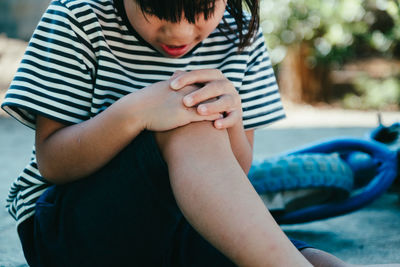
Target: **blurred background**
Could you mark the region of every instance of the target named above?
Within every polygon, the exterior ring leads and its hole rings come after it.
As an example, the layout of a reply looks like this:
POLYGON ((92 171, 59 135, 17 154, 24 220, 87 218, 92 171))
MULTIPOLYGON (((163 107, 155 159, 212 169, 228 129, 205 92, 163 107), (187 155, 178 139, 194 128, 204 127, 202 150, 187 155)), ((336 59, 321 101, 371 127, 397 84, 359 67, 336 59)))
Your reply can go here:
POLYGON ((25 49, 30 38, 42 14, 45 10, 50 1, 51 0, 0 0, 0 102, 1 102, 12 78, 16 71, 25 49))
MULTIPOLYGON (((389 124, 400 120, 400 0, 261 0, 261 23, 279 83, 288 118, 256 133, 257 144, 254 157, 271 156, 323 138, 346 135, 361 137, 372 128, 377 126, 376 114, 381 111, 384 123, 389 124), (279 142, 267 142, 279 138, 279 142)), ((285 228, 295 237, 308 242, 354 263, 387 263, 400 260, 398 250, 399 239, 398 227, 393 225, 399 221, 398 195, 386 196, 365 211, 332 220, 285 228)), ((0 110, 0 236, 0 267, 16 267, 27 266, 23 257, 14 222, 2 207, 11 183, 28 161, 34 139, 34 132, 9 118, 0 110)), ((50 0, 0 0, 0 103, 3 98, 11 80, 17 69, 32 32, 50 0)))
POLYGON ((271 57, 276 67, 282 91, 286 98, 292 101, 316 104, 326 103, 344 108, 359 109, 399 110, 400 91, 400 17, 399 0, 264 0, 262 4, 262 25, 271 53, 271 57))
MULTIPOLYGON (((399 0, 261 0, 261 22, 284 99, 286 103, 349 109, 391 111, 399 111, 400 95, 400 17, 399 0)), ((4 92, 13 76, 29 39, 49 0, 0 0, 0 97, 4 97, 4 92)))

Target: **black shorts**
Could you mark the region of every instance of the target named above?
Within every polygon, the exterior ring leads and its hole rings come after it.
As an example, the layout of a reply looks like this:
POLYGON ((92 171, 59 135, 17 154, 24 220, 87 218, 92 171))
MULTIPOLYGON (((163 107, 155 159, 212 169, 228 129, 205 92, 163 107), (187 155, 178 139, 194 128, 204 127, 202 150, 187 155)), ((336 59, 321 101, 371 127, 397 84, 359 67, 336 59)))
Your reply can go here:
MULTIPOLYGON (((144 131, 129 145, 104 167, 89 177, 64 185, 51 186, 37 201, 35 215, 19 225, 18 231, 26 258, 30 266, 48 266, 52 267, 71 266, 158 266, 234 266, 234 264, 199 235, 185 220, 176 203, 170 186, 167 166, 161 155, 152 133, 144 131)), ((292 241, 299 250, 310 246, 303 242, 292 241)))

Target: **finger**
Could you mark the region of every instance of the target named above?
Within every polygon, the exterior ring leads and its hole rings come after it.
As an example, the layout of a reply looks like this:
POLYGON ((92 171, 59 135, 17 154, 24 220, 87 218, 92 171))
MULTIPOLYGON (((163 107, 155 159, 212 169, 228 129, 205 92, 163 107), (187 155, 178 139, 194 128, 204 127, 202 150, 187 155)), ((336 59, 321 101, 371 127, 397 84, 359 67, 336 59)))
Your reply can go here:
POLYGON ((218 113, 219 114, 213 114, 206 116, 202 116, 203 118, 205 117, 205 120, 210 121, 215 121, 224 117, 223 115, 218 113))
POLYGON ((222 95, 218 100, 210 102, 206 102, 206 103, 202 102, 197 108, 198 113, 202 115, 206 115, 210 114, 219 113, 230 112, 236 109, 241 108, 237 105, 236 101, 232 95, 222 95))
POLYGON ((184 73, 186 72, 181 70, 176 70, 170 78, 170 82, 171 81, 175 79, 184 73))
MULTIPOLYGON (((174 92, 176 92, 183 98, 187 95, 188 95, 200 89, 200 87, 196 85, 188 85, 190 86, 186 86, 180 89, 181 90, 177 90, 174 92)), ((188 105, 187 107, 189 107, 188 105)))
POLYGON ((240 112, 236 110, 229 113, 227 117, 215 120, 214 125, 215 128, 220 129, 226 129, 232 127, 241 120, 240 112))
POLYGON ((224 116, 222 114, 218 113, 207 115, 201 115, 197 113, 195 109, 193 109, 193 121, 214 121, 220 119, 222 119, 224 116))
POLYGON ((189 94, 184 97, 183 102, 187 107, 191 107, 197 105, 210 99, 218 97, 222 95, 228 91, 226 88, 226 81, 222 80, 217 80, 219 81, 214 81, 211 83, 209 83, 198 90, 195 91, 189 94))
POLYGON ((203 69, 199 70, 195 70, 181 74, 175 78, 171 80, 170 87, 173 89, 177 90, 185 86, 190 84, 201 83, 205 83, 214 80, 220 79, 224 79, 225 77, 221 71, 217 69, 203 69))

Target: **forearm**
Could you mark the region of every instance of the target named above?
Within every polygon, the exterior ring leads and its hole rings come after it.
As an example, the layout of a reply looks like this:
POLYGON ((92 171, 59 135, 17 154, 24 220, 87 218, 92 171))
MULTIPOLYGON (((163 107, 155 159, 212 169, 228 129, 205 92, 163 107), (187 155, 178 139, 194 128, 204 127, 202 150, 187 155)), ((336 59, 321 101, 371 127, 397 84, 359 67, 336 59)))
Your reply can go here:
MULTIPOLYGON (((91 119, 75 125, 65 127, 61 127, 47 136, 46 131, 53 132, 47 121, 41 136, 36 136, 37 159, 40 172, 48 180, 55 183, 63 183, 72 181, 88 175, 105 165, 109 161, 143 130, 141 121, 135 115, 136 108, 140 108, 140 104, 135 102, 135 97, 128 99, 120 99, 103 112, 91 119), (124 102, 129 100, 131 102, 128 106, 124 102), (126 111, 127 106, 132 108, 126 111)), ((37 127, 41 127, 41 123, 45 123, 43 117, 37 121, 37 127)), ((60 127, 55 123, 51 123, 52 127, 60 127)))
POLYGON ((199 116, 194 108, 187 108, 182 105, 182 98, 187 94, 198 88, 194 86, 188 86, 177 92, 170 90, 168 81, 163 81, 148 86, 138 91, 128 94, 117 101, 104 111, 88 121, 67 127, 51 120, 39 117, 37 121, 36 138, 36 148, 39 171, 48 180, 55 183, 62 183, 72 181, 87 176, 103 166, 136 137, 144 129, 152 131, 168 131, 195 121, 212 120, 219 118, 219 114, 212 114, 208 116, 199 116))
POLYGON ((246 174, 249 172, 252 163, 253 153, 252 145, 246 136, 241 120, 240 123, 235 124, 234 126, 228 129, 229 138, 231 145, 232 150, 235 157, 246 174))

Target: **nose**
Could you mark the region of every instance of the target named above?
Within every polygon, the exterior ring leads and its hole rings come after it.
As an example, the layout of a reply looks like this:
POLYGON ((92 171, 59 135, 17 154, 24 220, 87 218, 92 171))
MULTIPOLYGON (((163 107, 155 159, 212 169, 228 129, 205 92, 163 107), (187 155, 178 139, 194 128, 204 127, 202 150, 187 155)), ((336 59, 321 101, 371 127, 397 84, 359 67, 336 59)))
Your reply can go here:
POLYGON ((196 34, 196 28, 195 24, 187 22, 186 20, 182 20, 176 23, 171 23, 169 22, 165 24, 163 28, 163 32, 168 39, 173 40, 173 42, 180 43, 180 44, 188 42, 194 39, 196 34))

